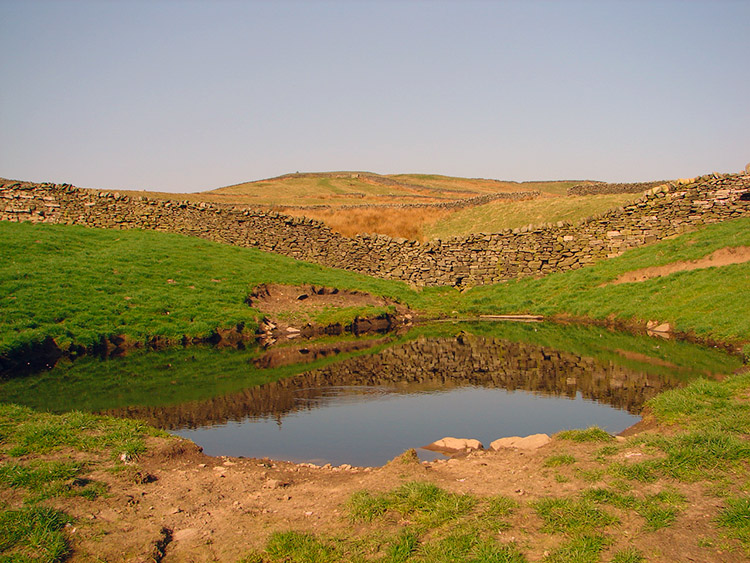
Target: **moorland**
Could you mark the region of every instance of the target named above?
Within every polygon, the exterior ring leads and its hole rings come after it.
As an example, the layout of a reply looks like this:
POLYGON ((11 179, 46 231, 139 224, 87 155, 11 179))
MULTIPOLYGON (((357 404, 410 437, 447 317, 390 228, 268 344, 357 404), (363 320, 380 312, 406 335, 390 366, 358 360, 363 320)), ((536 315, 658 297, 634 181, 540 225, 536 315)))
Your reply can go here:
MULTIPOLYGON (((641 334, 657 328, 632 355, 663 363, 662 338, 691 340, 734 357, 719 377, 697 377, 681 388, 663 392, 647 402, 641 423, 618 438, 596 428, 563 431, 539 449, 480 450, 433 462, 421 462, 409 450, 382 467, 322 467, 265 459, 211 458, 193 444, 133 419, 104 416, 83 410, 55 413, 4 400, 0 413, 0 551, 9 560, 206 561, 619 561, 745 561, 750 551, 750 373, 741 365, 750 355, 750 209, 729 220, 711 222, 574 270, 472 287, 416 287, 402 281, 331 268, 268 252, 153 230, 98 229, 37 221, 0 221, 0 366, 4 369, 0 398, 39 392, 33 386, 14 390, 18 383, 42 381, 44 364, 74 362, 91 355, 151 353, 200 344, 253 348, 258 334, 271 324, 310 330, 310 346, 326 337, 325 328, 390 317, 403 326, 430 319, 465 320, 487 315, 541 315, 555 323, 574 323, 641 334), (249 297, 262 285, 334 289, 360 296, 307 306, 296 298, 279 302, 270 313, 249 297)), ((346 236, 369 233, 423 240, 520 228, 530 224, 595 221, 609 210, 634 203, 657 182, 608 190, 604 184, 582 181, 517 183, 423 175, 348 173, 296 174, 194 194, 133 193, 138 197, 237 207, 260 207, 320 220, 346 236), (581 196, 568 190, 575 186, 590 186, 581 196)), ((5 199, 17 215, 18 200, 5 199)))

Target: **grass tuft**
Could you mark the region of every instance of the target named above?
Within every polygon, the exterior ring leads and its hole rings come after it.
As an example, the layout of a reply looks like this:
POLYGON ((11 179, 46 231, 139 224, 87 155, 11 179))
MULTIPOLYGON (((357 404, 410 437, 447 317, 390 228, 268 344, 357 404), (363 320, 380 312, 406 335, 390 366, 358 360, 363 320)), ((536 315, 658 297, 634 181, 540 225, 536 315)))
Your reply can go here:
POLYGON ((334 548, 312 535, 293 531, 274 533, 270 538, 266 547, 267 553, 276 560, 288 563, 325 563, 337 560, 334 548))
POLYGON ((717 524, 726 529, 729 535, 738 539, 741 541, 746 551, 750 552, 750 497, 746 496, 745 497, 727 498, 725 507, 720 512, 716 519, 717 524))
POLYGON ((575 463, 575 457, 571 455, 567 454, 548 456, 544 462, 544 467, 557 467, 565 465, 570 465, 575 463))
POLYGON ((398 535, 393 542, 388 545, 386 552, 386 560, 390 563, 401 563, 409 560, 419 546, 419 536, 413 531, 409 529, 403 529, 398 535))
POLYGON ((685 503, 685 497, 674 491, 667 490, 639 499, 632 495, 619 493, 615 491, 602 488, 586 490, 581 496, 585 500, 601 504, 607 504, 623 510, 633 510, 645 519, 646 523, 645 527, 646 531, 654 531, 672 525, 685 503))
POLYGON ((635 548, 626 548, 626 549, 618 551, 615 553, 610 563, 643 563, 645 560, 645 558, 641 551, 635 548))
POLYGON ((419 561, 426 563, 451 563, 455 562, 472 563, 525 563, 527 560, 514 544, 502 544, 488 540, 481 540, 478 535, 471 533, 459 534, 450 535, 443 539, 426 545, 420 552, 419 561))
POLYGON ((36 561, 46 563, 52 563, 63 561, 70 552, 70 547, 62 531, 66 524, 72 521, 70 517, 55 509, 43 507, 26 507, 18 510, 7 510, 0 512, 0 558, 4 561, 36 561))
POLYGON ((576 442, 609 442, 614 441, 614 437, 602 429, 596 426, 595 426, 582 430, 578 429, 562 431, 555 434, 555 437, 559 439, 570 440, 576 442))
POLYGON ((594 563, 598 562, 601 551, 607 546, 608 540, 601 535, 585 534, 573 538, 549 554, 544 560, 545 563, 594 563))
POLYGON ((535 502, 533 506, 537 514, 544 522, 543 531, 547 533, 562 533, 572 535, 590 533, 603 527, 617 522, 617 518, 600 509, 591 501, 587 499, 563 498, 546 498, 535 502))

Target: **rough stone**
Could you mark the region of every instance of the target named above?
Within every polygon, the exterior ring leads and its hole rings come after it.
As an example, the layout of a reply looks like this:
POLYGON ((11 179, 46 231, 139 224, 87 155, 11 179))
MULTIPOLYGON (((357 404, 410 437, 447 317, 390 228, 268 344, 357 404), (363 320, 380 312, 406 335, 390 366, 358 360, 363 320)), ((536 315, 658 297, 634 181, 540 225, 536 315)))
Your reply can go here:
POLYGON ((434 451, 457 452, 479 450, 483 449, 483 445, 477 439, 469 439, 449 437, 444 438, 436 441, 423 448, 434 451))
POLYGON ((517 437, 519 436, 501 438, 491 442, 490 449, 497 451, 504 448, 510 448, 528 450, 532 450, 537 449, 545 445, 551 441, 550 437, 546 434, 535 434, 524 437, 517 437))

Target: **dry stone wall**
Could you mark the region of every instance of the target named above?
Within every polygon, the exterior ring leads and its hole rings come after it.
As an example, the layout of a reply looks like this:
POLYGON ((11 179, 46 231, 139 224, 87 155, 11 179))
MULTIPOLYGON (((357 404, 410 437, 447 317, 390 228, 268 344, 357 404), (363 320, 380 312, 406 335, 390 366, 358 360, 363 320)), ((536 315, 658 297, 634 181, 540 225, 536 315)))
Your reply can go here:
POLYGON ((310 209, 318 210, 323 209, 339 210, 350 209, 368 209, 389 208, 407 209, 411 208, 430 209, 447 209, 451 210, 460 209, 482 205, 498 200, 518 201, 528 199, 532 199, 540 196, 541 192, 537 190, 532 190, 523 192, 500 192, 453 200, 445 202, 419 203, 362 204, 354 204, 335 206, 327 204, 307 205, 302 205, 298 206, 288 205, 278 206, 284 209, 297 209, 301 210, 310 209))
POLYGON ((575 225, 563 222, 422 243, 380 235, 360 235, 350 239, 334 232, 321 222, 255 210, 227 209, 202 203, 151 200, 141 197, 129 197, 118 193, 79 189, 69 185, 7 182, 0 184, 0 220, 64 224, 113 229, 147 229, 177 233, 286 255, 298 259, 384 278, 402 280, 417 286, 451 285, 460 287, 492 283, 525 276, 536 276, 579 268, 643 245, 711 223, 750 216, 750 175, 722 175, 714 174, 684 183, 671 183, 653 188, 632 204, 575 225))
POLYGON ((606 194, 637 193, 642 192, 667 183, 664 181, 659 181, 655 182, 629 183, 609 183, 601 182, 589 184, 578 184, 567 189, 567 195, 593 195, 606 194))

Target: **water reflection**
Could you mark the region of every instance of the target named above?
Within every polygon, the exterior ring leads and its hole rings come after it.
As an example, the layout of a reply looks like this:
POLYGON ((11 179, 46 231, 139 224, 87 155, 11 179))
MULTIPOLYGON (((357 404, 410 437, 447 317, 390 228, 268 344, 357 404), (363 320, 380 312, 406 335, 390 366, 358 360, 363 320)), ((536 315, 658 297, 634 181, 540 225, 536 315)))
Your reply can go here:
MULTIPOLYGON (((254 418, 194 429, 182 429, 175 432, 200 444, 209 455, 239 455, 315 463, 348 464, 360 466, 382 465, 408 448, 418 448, 445 436, 471 437, 479 440, 486 446, 501 436, 546 432, 551 433, 566 428, 587 427, 596 424, 615 434, 636 422, 639 418, 624 411, 584 399, 579 395, 574 398, 545 396, 529 392, 469 386, 446 389, 439 389, 405 394, 384 388, 327 389, 330 393, 315 399, 313 409, 307 401, 305 407, 283 415, 254 418)), ((431 451, 430 458, 443 457, 431 451)))
POLYGON ((530 392, 541 395, 573 399, 578 396, 637 414, 645 401, 665 389, 680 385, 685 379, 676 365, 667 374, 633 368, 609 359, 584 356, 528 342, 519 342, 464 333, 452 338, 423 336, 370 355, 359 356, 296 376, 203 401, 185 403, 169 407, 133 407, 109 411, 110 414, 140 417, 159 427, 170 429, 195 428, 254 418, 280 418, 295 412, 317 408, 334 400, 346 400, 346 396, 365 393, 408 394, 464 387, 476 387, 530 392))
POLYGON ((303 460, 324 459, 356 464, 380 464, 407 448, 423 445, 447 435, 490 441, 506 435, 545 432, 597 424, 615 433, 633 423, 644 402, 658 393, 702 375, 729 374, 741 365, 740 358, 684 342, 664 341, 587 326, 546 324, 446 323, 419 326, 406 334, 359 338, 327 339, 313 343, 295 342, 266 351, 256 347, 243 350, 191 348, 139 353, 104 361, 86 357, 59 365, 47 373, 0 382, 0 400, 56 412, 83 410, 143 418, 154 425, 186 435, 204 447, 208 453, 303 460))

